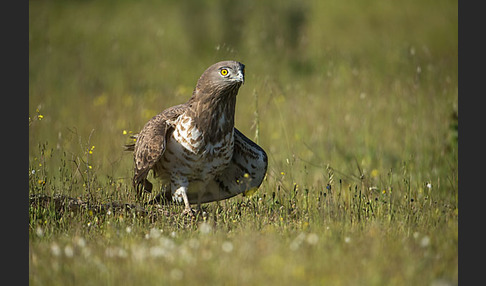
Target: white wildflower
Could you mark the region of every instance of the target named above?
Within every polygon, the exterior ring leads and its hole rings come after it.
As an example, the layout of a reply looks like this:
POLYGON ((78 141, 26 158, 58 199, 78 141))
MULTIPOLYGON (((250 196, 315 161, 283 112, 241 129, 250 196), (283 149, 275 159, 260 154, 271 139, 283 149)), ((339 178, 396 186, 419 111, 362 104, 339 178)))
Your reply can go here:
POLYGON ((167 237, 163 237, 165 236, 161 237, 159 241, 160 241, 160 246, 167 250, 171 251, 175 249, 175 244, 173 240, 167 237))
POLYGON ((155 246, 151 247, 149 252, 151 256, 155 258, 163 256, 166 256, 167 252, 164 248, 158 246, 155 246))
POLYGON ((74 253, 73 249, 70 245, 66 245, 64 249, 64 252, 67 257, 73 257, 74 253))
POLYGON ((211 232, 212 228, 210 224, 206 222, 202 222, 199 226, 199 229, 200 233, 205 234, 209 234, 207 233, 211 232))
POLYGON ((298 250, 298 249, 306 237, 304 233, 299 233, 297 237, 291 242, 290 247, 291 250, 294 251, 298 250))
POLYGON ((414 232, 413 234, 413 238, 416 239, 419 237, 420 233, 418 232, 414 232))
POLYGON ((154 228, 153 227, 150 231, 149 236, 150 238, 155 239, 159 238, 161 234, 161 230, 154 228))
POLYGON ((75 241, 78 247, 83 248, 86 246, 86 242, 85 241, 82 237, 80 237, 76 238, 76 241, 75 241))
POLYGON ((174 280, 181 280, 183 277, 183 271, 177 268, 175 268, 170 271, 170 277, 174 280))
POLYGON ((226 241, 222 243, 222 250, 227 253, 229 253, 233 251, 233 247, 234 248, 232 243, 228 241, 226 241))
POLYGON ((59 256, 61 253, 60 247, 55 243, 54 242, 51 246, 51 251, 54 256, 59 256))
POLYGON ((426 247, 429 246, 430 242, 430 238, 429 237, 425 235, 424 238, 423 236, 420 242, 420 246, 422 247, 426 247))
POLYGON ((38 237, 42 237, 44 233, 43 229, 41 228, 43 227, 37 226, 36 230, 36 234, 38 237))
POLYGON ((193 238, 191 238, 188 242, 188 246, 193 249, 198 249, 199 247, 199 241, 197 239, 193 238))
POLYGON ((311 234, 308 234, 306 238, 306 242, 311 245, 315 245, 317 244, 319 239, 318 235, 314 233, 309 233, 311 234))

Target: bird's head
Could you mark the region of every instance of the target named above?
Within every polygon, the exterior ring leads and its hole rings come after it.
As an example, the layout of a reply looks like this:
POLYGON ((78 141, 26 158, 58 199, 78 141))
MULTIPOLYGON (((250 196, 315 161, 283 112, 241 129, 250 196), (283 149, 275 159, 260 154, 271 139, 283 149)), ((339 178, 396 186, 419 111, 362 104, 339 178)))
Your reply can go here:
POLYGON ((199 90, 206 94, 224 93, 225 94, 229 92, 236 94, 240 86, 244 83, 245 69, 245 65, 239 62, 235 61, 223 61, 214 64, 205 70, 199 79, 197 83, 195 92, 199 90))

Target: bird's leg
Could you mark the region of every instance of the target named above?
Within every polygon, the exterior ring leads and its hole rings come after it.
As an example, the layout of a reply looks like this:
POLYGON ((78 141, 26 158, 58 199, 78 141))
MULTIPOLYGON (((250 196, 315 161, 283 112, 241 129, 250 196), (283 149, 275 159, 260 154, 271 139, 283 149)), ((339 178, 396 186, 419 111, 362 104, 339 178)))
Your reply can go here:
POLYGON ((145 204, 165 204, 165 205, 171 202, 172 200, 172 195, 169 187, 168 189, 166 185, 163 188, 162 193, 157 195, 156 196, 156 197, 147 203, 145 204))
POLYGON ((188 214, 193 216, 195 213, 195 211, 191 208, 186 194, 184 194, 183 198, 184 200, 185 208, 183 212, 184 215, 187 215, 188 214))
POLYGON ((142 198, 145 191, 146 192, 151 193, 153 186, 151 182, 149 182, 145 177, 141 182, 135 181, 135 179, 133 184, 136 190, 138 198, 142 198))
POLYGON ((185 186, 181 186, 174 192, 173 196, 173 200, 180 202, 182 197, 183 203, 184 201, 185 208, 183 212, 184 215, 191 214, 189 215, 194 215, 194 211, 191 209, 189 201, 187 195, 187 187, 185 186))
POLYGON ((136 191, 136 199, 139 201, 143 201, 145 192, 146 192, 150 193, 153 187, 152 183, 150 182, 145 178, 140 181, 136 181, 136 180, 133 181, 133 185, 136 191))
POLYGON ((151 193, 153 188, 153 184, 149 181, 146 179, 145 178, 143 183, 144 187, 144 190, 149 193, 151 193))

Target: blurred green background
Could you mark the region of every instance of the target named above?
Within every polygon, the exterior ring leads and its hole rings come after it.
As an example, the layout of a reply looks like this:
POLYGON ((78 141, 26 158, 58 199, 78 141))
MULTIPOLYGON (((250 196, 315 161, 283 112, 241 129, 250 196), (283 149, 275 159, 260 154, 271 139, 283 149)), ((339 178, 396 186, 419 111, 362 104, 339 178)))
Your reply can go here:
POLYGON ((220 0, 184 1, 30 1, 29 6, 29 156, 31 164, 38 160, 40 144, 48 143, 42 159, 52 162, 47 167, 53 176, 58 172, 61 157, 83 157, 91 146, 96 146, 89 162, 101 183, 108 177, 128 181, 132 174, 132 155, 122 151, 128 135, 139 131, 148 119, 168 107, 188 100, 199 76, 210 65, 220 60, 233 59, 246 64, 246 81, 237 98, 236 126, 249 137, 259 141, 270 157, 267 181, 278 180, 289 189, 295 182, 319 189, 327 184, 326 164, 340 172, 340 176, 351 180, 362 173, 379 181, 391 170, 399 170, 405 164, 417 183, 430 182, 441 192, 454 196, 457 186, 458 26, 457 1, 296 1, 238 1, 220 0))
POLYGON ((237 97, 235 126, 265 149, 270 159, 266 178, 253 197, 238 197, 203 206, 209 218, 187 221, 178 206, 148 208, 150 216, 140 217, 129 211, 100 213, 86 209, 74 213, 67 204, 55 209, 52 203, 42 207, 31 199, 29 210, 29 280, 32 285, 101 284, 185 285, 206 283, 212 285, 240 284, 297 285, 456 285, 458 274, 458 173, 457 169, 458 105, 458 1, 443 0, 377 1, 282 1, 218 0, 196 1, 29 1, 29 194, 77 196, 95 205, 112 202, 137 203, 132 187, 133 155, 123 151, 123 144, 154 115, 171 106, 187 101, 201 73, 216 61, 232 59, 246 64, 246 80, 237 97))

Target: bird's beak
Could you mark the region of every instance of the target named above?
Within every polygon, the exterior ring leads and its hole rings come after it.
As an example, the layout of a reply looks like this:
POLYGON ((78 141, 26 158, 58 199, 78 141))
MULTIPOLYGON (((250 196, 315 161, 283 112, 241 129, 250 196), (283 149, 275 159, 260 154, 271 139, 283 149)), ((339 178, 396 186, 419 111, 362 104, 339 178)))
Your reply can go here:
POLYGON ((241 82, 243 85, 244 83, 245 77, 244 75, 245 71, 243 67, 242 69, 239 70, 237 76, 237 80, 241 82))
POLYGON ((242 83, 243 85, 245 80, 244 76, 244 72, 241 72, 241 70, 238 74, 238 78, 242 83))

